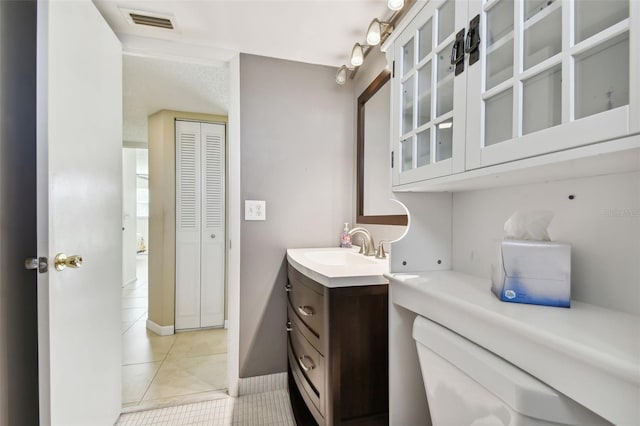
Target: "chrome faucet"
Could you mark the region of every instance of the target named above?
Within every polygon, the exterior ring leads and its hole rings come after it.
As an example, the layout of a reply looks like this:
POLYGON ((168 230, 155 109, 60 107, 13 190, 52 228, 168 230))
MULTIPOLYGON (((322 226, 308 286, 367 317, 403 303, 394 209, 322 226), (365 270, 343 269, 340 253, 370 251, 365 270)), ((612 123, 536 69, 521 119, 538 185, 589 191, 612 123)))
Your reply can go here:
POLYGON ((359 236, 362 242, 361 248, 359 253, 363 254, 366 256, 375 256, 375 244, 373 239, 371 235, 367 229, 361 227, 357 227, 350 230, 349 233, 353 238, 356 234, 359 236))

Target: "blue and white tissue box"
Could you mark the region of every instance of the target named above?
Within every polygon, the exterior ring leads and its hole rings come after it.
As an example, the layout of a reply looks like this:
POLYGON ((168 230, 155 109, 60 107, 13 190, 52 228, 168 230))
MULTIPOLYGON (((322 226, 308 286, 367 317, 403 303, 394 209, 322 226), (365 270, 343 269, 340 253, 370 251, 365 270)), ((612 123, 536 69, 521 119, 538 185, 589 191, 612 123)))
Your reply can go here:
POLYGON ((545 241, 506 240, 501 243, 498 265, 494 267, 492 279, 492 291, 501 301, 563 307, 570 308, 571 288, 571 246, 565 243, 545 241))

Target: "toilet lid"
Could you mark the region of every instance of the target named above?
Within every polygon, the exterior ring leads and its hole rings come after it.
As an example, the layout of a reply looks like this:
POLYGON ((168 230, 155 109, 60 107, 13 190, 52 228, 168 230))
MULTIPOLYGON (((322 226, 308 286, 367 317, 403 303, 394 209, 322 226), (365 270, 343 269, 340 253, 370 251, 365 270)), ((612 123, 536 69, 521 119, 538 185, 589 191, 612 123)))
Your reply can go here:
POLYGON ((431 350, 452 364, 521 414, 538 419, 567 424, 583 424, 600 418, 584 407, 567 397, 505 360, 450 330, 425 318, 418 316, 414 322, 413 335, 416 342, 431 350))

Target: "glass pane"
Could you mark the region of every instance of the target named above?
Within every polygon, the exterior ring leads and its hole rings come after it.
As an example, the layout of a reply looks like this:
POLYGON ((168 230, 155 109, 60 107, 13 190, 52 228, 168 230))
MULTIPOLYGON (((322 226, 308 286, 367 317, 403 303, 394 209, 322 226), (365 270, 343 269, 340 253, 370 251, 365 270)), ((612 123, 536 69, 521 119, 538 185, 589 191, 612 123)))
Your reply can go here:
POLYGON ((507 80, 513 76, 514 52, 514 43, 512 38, 510 41, 494 50, 489 52, 486 59, 486 65, 487 69, 486 74, 486 88, 487 90, 502 82, 507 80))
POLYGON ((629 0, 585 0, 575 2, 575 42, 578 43, 623 20, 629 17, 629 0))
POLYGON ((560 124, 561 120, 561 69, 559 66, 543 72, 523 82, 523 134, 527 134, 533 132, 560 124))
POLYGON ((413 146, 412 142, 413 138, 411 137, 401 141, 401 159, 402 157, 401 171, 405 171, 413 169, 413 161, 412 163, 413 155, 413 146))
POLYGON ((437 59, 437 68, 436 109, 436 116, 439 116, 453 109, 454 79, 454 67, 450 62, 449 51, 450 53, 453 47, 453 41, 439 53, 437 59))
POLYGON ((425 24, 419 31, 419 55, 418 62, 425 58, 432 50, 432 21, 430 18, 425 24))
POLYGON ((485 147, 496 143, 513 138, 513 89, 511 88, 485 101, 485 147))
POLYGON ((414 66, 414 40, 412 37, 403 47, 403 69, 402 76, 406 75, 414 66))
POLYGON ((418 72, 418 127, 430 121, 431 119, 431 62, 427 62, 418 72))
POLYGON ((514 15, 514 5, 513 0, 502 0, 488 11, 487 16, 487 46, 490 46, 501 38, 513 31, 514 15))
POLYGON ((440 161, 451 158, 452 154, 453 126, 453 120, 448 120, 441 123, 436 127, 436 161, 440 161))
POLYGON ((526 29, 524 35, 524 68, 527 69, 547 59, 560 52, 562 43, 561 32, 562 27, 561 22, 561 7, 548 16, 526 29))
POLYGON ((406 133, 410 131, 414 128, 413 123, 414 90, 414 75, 402 85, 402 134, 406 133))
POLYGON ((449 0, 439 9, 438 18, 438 44, 442 43, 446 38, 455 32, 455 0, 449 0))
POLYGON ((430 129, 425 130, 417 135, 417 167, 421 167, 430 163, 430 148, 431 142, 430 133, 430 129))
POLYGON ((577 119, 625 105, 629 104, 629 36, 626 32, 624 35, 595 48, 576 58, 575 63, 575 118, 577 119))
POLYGON ((539 12, 543 10, 547 7, 553 4, 555 0, 525 0, 524 5, 524 17, 525 21, 536 15, 539 12))

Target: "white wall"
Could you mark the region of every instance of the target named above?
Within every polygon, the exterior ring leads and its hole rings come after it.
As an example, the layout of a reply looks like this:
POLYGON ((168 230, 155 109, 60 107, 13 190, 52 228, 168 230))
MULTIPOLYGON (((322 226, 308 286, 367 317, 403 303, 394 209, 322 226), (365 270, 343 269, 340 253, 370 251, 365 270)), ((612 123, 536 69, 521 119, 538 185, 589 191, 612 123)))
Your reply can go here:
POLYGON ((123 207, 122 218, 123 236, 122 240, 123 248, 123 272, 122 282, 124 286, 136 279, 136 252, 137 250, 136 237, 137 220, 136 215, 136 150, 129 148, 123 148, 123 167, 122 174, 123 196, 123 207))
POLYGON ((522 209, 543 209, 555 212, 555 216, 549 228, 550 239, 572 243, 572 298, 584 302, 640 315, 640 172, 544 183, 458 193, 453 195, 453 269, 476 276, 490 278, 491 265, 495 264, 497 245, 503 239, 503 224, 514 211, 522 209), (575 195, 571 201, 568 195, 575 195))

